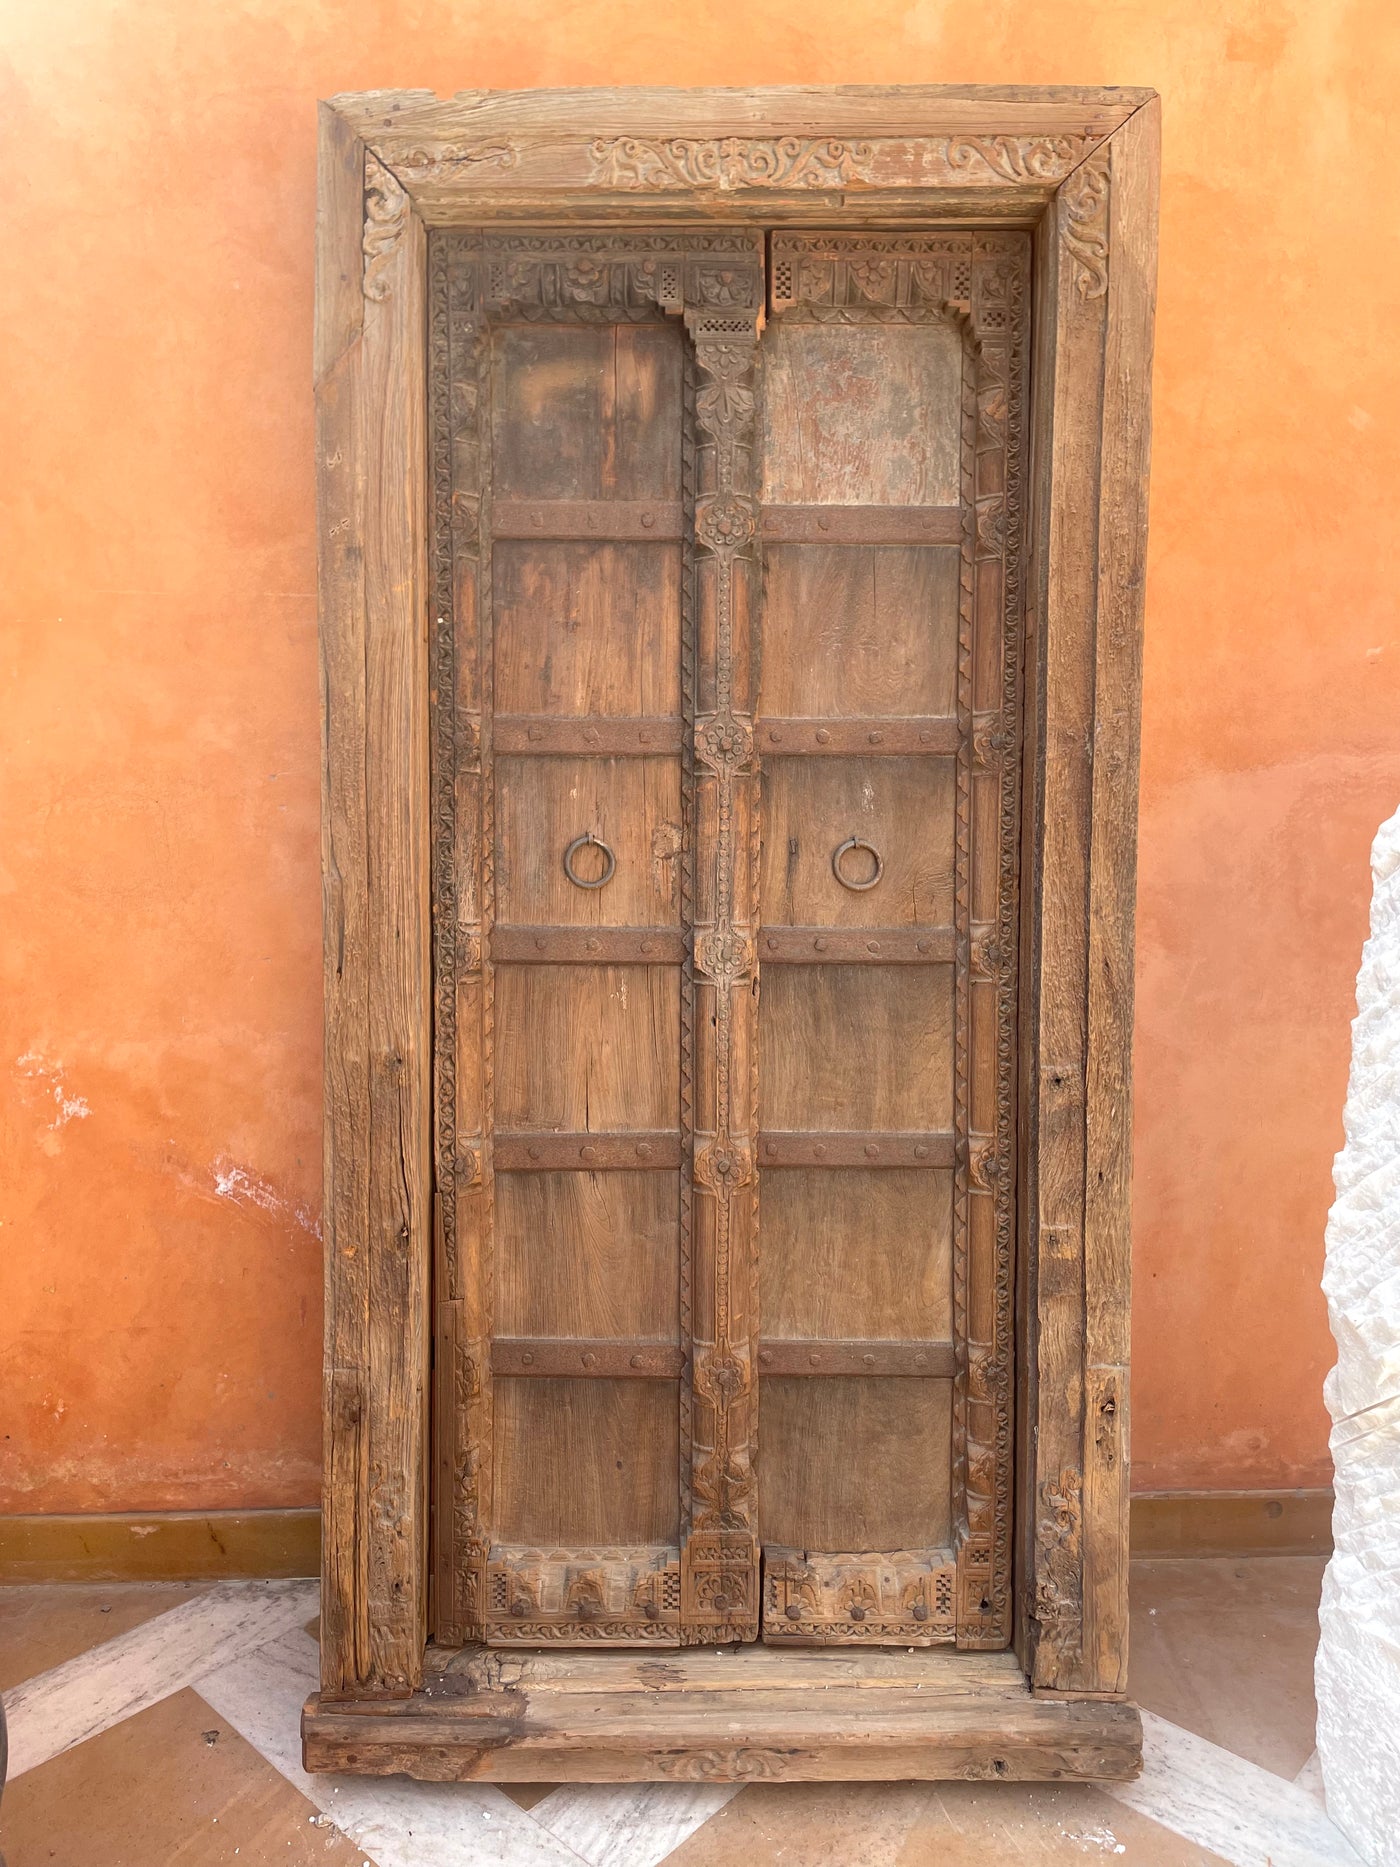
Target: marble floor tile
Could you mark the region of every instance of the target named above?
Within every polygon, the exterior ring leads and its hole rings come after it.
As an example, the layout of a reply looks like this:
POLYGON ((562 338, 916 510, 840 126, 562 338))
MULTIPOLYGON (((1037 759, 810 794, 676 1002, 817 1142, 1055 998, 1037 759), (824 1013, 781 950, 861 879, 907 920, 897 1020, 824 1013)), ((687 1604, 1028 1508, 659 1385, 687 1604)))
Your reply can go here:
POLYGON ((202 1593, 200 1584, 71 1584, 0 1586, 0 1691, 6 1691, 202 1593))
POLYGON ((40 1766, 6 1787, 0 1807, 0 1842, 8 1867, 272 1867, 360 1867, 366 1857, 191 1690, 183 1690, 40 1766))
POLYGON ((873 1784, 750 1785, 668 1858, 667 1867, 858 1867, 1005 1867, 1009 1863, 1083 1863, 1088 1860, 1122 1861, 1126 1867, 1214 1867, 1220 1859, 1134 1811, 1118 1806, 1091 1785, 873 1784))
POLYGON ((1317 1641, 1317 1612, 1324 1558, 1306 1556, 1239 1559, 1176 1559, 1132 1564, 1129 1693, 1139 1705, 1279 1775, 1294 1778, 1314 1748, 1313 1662, 1317 1641))

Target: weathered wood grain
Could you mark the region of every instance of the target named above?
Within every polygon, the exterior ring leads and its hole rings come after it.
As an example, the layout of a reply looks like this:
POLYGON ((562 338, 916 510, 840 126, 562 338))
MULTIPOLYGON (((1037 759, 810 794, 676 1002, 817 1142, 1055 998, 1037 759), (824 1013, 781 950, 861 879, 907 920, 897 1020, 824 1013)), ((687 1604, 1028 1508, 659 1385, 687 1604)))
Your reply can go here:
POLYGON ((1063 185, 1040 245, 1040 379, 1046 382, 1034 439, 1036 605, 1040 620, 1034 702, 1037 792, 1028 839, 1031 898, 1025 937, 1034 1002, 1022 1036, 1029 1105, 1021 1134, 1027 1218, 1023 1255, 1028 1331, 1021 1396, 1024 1651, 1036 1687, 1063 1692, 1121 1693, 1127 1653, 1127 1466, 1126 1411, 1132 958, 1137 722, 1156 215, 1156 103, 1063 185))
POLYGON ((1156 208, 1159 173, 1159 106, 1154 99, 1136 113, 1110 143, 1109 261, 1104 378, 1095 677, 1095 734, 1090 845, 1085 1190, 1084 1685, 1100 1692, 1125 1690, 1128 1658, 1128 1351, 1131 1263, 1131 1084, 1139 723, 1156 266, 1156 208))
POLYGON ((776 1649, 759 1645, 716 1653, 682 1649, 659 1665, 654 1654, 552 1651, 545 1655, 466 1652, 447 1670, 433 1669, 431 1689, 402 1704, 330 1706, 312 1699, 302 1715, 306 1768, 407 1775, 424 1780, 572 1781, 1042 1780, 1132 1779, 1141 1768, 1141 1722, 1135 1709, 1123 1704, 1033 1699, 1012 1655, 870 1649, 776 1649))
POLYGON ((329 1422, 323 1565, 327 1602, 324 1678, 328 1692, 409 1692, 419 1683, 426 1628, 428 1289, 431 1225, 426 568, 424 233, 406 197, 332 113, 324 118, 317 392, 320 469, 321 615, 325 720, 327 1380, 329 1422), (376 214, 374 243, 364 231, 367 210, 376 214))

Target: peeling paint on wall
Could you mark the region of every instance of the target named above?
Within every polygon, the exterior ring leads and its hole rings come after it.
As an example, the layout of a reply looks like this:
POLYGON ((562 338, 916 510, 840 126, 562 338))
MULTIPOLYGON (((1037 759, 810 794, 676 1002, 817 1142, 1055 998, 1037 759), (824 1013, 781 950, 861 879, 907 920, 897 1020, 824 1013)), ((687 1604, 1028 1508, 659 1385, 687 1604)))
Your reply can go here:
POLYGON ((310 1209, 300 1202, 286 1198, 264 1179, 224 1157, 219 1157, 213 1164, 212 1170, 214 1189, 217 1195, 238 1204, 255 1208, 274 1216, 291 1218, 301 1228, 319 1240, 321 1236, 320 1222, 310 1209))
POLYGON ((51 1098, 56 1112, 48 1127, 49 1133, 56 1133, 73 1120, 88 1118, 93 1111, 84 1096, 69 1093, 63 1080, 61 1063, 48 1061, 39 1052, 27 1051, 16 1060, 16 1066, 21 1075, 42 1086, 45 1096, 51 1098))

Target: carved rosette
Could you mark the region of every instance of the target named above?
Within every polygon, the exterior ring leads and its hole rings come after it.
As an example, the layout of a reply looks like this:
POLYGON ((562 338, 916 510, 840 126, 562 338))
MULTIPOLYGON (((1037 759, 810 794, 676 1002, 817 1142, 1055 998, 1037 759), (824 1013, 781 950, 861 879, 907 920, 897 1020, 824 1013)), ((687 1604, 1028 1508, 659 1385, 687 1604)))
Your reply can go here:
POLYGON ((731 928, 722 932, 710 932, 696 939, 694 957, 697 971, 716 983, 733 984, 750 977, 754 966, 754 947, 750 936, 736 929, 731 928))

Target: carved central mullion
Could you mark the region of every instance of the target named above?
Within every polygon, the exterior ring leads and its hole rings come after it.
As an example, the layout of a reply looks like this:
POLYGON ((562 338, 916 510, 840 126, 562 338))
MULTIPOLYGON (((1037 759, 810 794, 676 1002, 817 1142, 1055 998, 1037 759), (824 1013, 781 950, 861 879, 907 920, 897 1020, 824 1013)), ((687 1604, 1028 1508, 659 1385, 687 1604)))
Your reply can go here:
POLYGON ((686 321, 693 340, 697 389, 694 404, 696 472, 690 589, 700 661, 695 727, 697 916, 694 953, 695 1029, 708 1035, 700 1046, 695 1154, 691 1509, 682 1564, 682 1639, 694 1643, 754 1638, 759 1611, 755 1451, 756 1429, 757 1244, 753 1162, 756 1119, 756 1016, 751 986, 754 969, 754 786, 750 636, 758 583, 754 376, 762 280, 756 251, 749 268, 689 269, 686 321))

